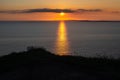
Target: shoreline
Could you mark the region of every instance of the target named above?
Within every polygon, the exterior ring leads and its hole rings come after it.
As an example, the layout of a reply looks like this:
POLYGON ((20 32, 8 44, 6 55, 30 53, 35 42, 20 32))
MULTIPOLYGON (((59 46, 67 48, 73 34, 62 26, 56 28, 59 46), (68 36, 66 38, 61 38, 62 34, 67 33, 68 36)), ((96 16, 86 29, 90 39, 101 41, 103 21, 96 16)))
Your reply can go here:
POLYGON ((119 73, 120 75, 120 59, 109 59, 105 57, 99 58, 88 58, 80 56, 61 56, 55 55, 52 53, 43 48, 39 48, 29 47, 28 46, 27 51, 18 52, 14 52, 8 55, 1 57, 0 58, 0 80, 38 80, 38 79, 41 80, 81 80, 79 79, 86 80, 119 80, 120 78, 119 73))

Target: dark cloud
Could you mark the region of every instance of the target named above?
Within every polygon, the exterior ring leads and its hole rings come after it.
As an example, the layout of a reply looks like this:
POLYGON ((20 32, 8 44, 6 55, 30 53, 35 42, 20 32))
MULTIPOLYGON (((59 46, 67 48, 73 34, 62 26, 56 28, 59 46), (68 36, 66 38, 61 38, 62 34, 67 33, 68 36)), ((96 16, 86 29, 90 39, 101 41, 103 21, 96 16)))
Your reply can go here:
POLYGON ((119 14, 120 12, 120 11, 114 11, 111 13, 114 13, 119 14))
POLYGON ((0 11, 0 13, 15 13, 13 14, 18 13, 36 13, 49 12, 58 13, 62 12, 69 13, 73 13, 77 12, 75 13, 84 12, 102 12, 104 10, 100 9, 79 9, 75 10, 69 9, 52 9, 48 8, 44 8, 42 9, 31 9, 21 10, 17 10, 11 11, 13 10, 9 11, 0 11))
POLYGON ((45 8, 41 9, 30 9, 22 10, 8 11, 0 11, 0 13, 35 13, 39 12, 39 13, 43 12, 47 12, 60 13, 60 12, 71 13, 76 12, 74 10, 68 9, 54 9, 45 8))
POLYGON ((59 12, 72 13, 76 11, 69 9, 53 9, 46 8, 42 9, 30 9, 22 12, 24 13, 28 13, 41 12, 48 12, 61 13, 59 12))
POLYGON ((76 11, 81 12, 102 12, 104 10, 100 9, 79 9, 76 11))
POLYGON ((21 13, 21 11, 19 10, 9 10, 7 11, 0 11, 0 13, 12 13, 10 14, 15 13, 21 13))

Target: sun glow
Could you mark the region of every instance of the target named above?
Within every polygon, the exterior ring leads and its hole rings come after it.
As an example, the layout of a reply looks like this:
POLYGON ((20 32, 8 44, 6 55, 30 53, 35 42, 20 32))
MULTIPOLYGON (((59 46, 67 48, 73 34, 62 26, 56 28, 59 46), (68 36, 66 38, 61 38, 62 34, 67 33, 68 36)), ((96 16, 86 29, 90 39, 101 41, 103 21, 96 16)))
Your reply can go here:
POLYGON ((66 14, 63 12, 61 12, 60 15, 63 16, 66 14))

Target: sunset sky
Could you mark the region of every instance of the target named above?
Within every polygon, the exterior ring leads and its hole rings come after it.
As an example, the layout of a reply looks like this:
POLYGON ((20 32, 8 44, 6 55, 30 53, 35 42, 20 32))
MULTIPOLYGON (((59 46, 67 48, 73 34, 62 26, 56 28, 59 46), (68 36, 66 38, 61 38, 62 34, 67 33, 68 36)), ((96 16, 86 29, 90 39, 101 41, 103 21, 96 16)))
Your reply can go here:
POLYGON ((8 20, 30 20, 34 21, 33 20, 37 21, 42 20, 120 20, 120 0, 0 0, 0 19, 1 21, 8 20), (60 15, 61 12, 65 13, 63 14, 65 15, 60 15))

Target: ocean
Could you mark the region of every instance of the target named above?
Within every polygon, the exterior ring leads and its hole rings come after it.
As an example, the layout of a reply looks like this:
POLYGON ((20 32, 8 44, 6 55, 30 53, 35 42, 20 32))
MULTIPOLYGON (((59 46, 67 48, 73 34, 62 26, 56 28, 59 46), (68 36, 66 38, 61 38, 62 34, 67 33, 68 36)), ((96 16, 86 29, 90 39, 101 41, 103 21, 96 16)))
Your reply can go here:
POLYGON ((76 56, 97 57, 101 56, 110 57, 120 57, 120 22, 92 22, 68 21, 1 21, 0 24, 0 56, 6 55, 11 53, 12 52, 17 52, 26 50, 27 47, 32 46, 37 47, 41 47, 45 48, 53 53, 57 55, 71 55, 76 56))

